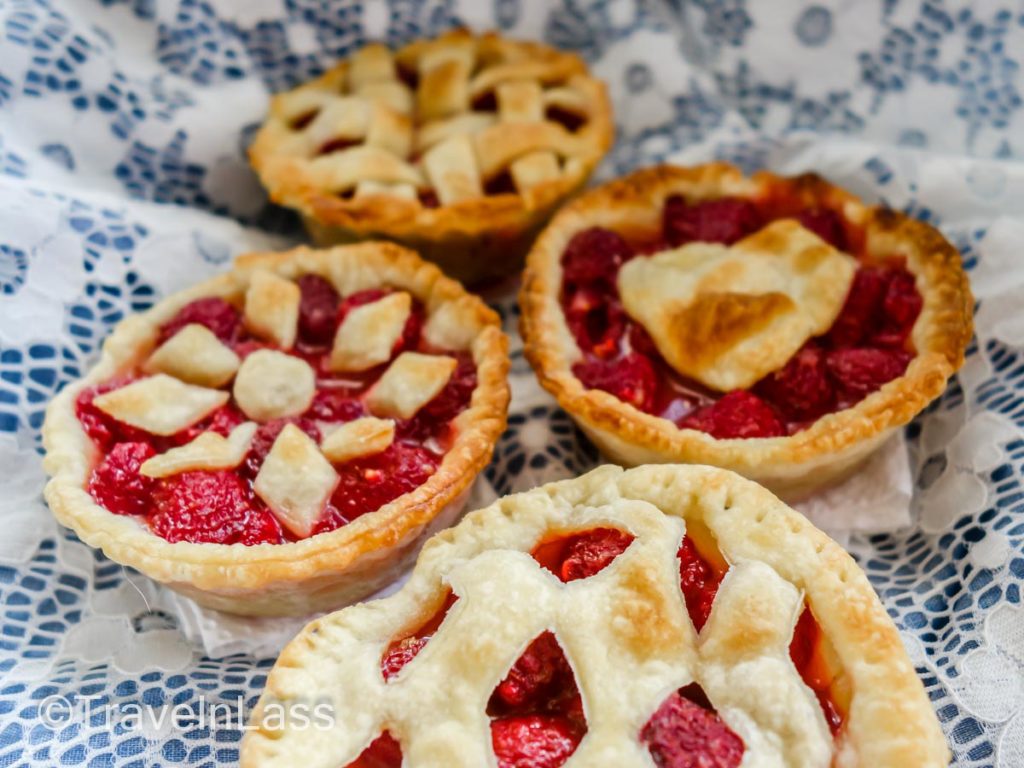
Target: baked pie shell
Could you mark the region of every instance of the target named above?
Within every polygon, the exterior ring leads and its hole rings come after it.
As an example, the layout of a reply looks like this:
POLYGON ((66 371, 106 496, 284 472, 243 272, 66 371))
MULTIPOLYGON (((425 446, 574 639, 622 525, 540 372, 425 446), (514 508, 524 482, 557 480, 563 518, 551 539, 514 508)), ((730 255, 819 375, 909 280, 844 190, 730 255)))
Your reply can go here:
POLYGON ((786 499, 795 500, 848 477, 881 444, 943 392, 950 377, 961 367, 973 327, 973 299, 959 252, 934 227, 888 208, 867 206, 851 194, 814 174, 783 178, 764 170, 746 178, 738 168, 720 162, 690 167, 663 165, 640 170, 584 194, 558 212, 530 252, 520 294, 523 349, 543 385, 607 457, 626 466, 663 462, 704 463, 730 469, 760 483, 786 499), (807 205, 824 205, 841 211, 847 220, 865 229, 867 257, 906 256, 908 270, 914 274, 924 303, 911 337, 917 353, 904 373, 850 408, 824 415, 805 430, 786 437, 747 439, 718 439, 697 430, 679 428, 672 422, 642 411, 604 391, 587 389, 571 371, 581 352, 566 324, 559 300, 562 282, 561 254, 574 234, 594 226, 640 235, 660 230, 663 205, 668 196, 683 194, 689 199, 711 199, 725 196, 756 197, 770 192, 803 201, 807 205))
POLYGON ((100 359, 84 378, 64 388, 49 406, 43 428, 44 468, 51 476, 44 495, 57 520, 115 561, 133 568, 208 607, 244 615, 302 615, 359 600, 391 582, 406 568, 428 535, 452 524, 462 511, 473 480, 489 460, 495 443, 505 428, 508 400, 508 341, 500 329, 499 316, 453 281, 406 249, 390 243, 367 243, 321 251, 302 247, 285 252, 240 255, 230 271, 165 298, 148 311, 123 320, 104 343, 100 359), (159 328, 189 302, 206 297, 230 297, 244 294, 250 274, 259 267, 293 279, 310 272, 324 276, 344 294, 385 284, 411 292, 430 312, 449 302, 457 302, 466 321, 478 329, 469 349, 477 367, 478 382, 469 406, 455 420, 457 436, 433 475, 421 486, 335 530, 295 542, 249 546, 165 541, 132 517, 113 514, 97 504, 86 488, 99 453, 75 414, 75 399, 84 388, 106 381, 140 364, 155 346, 159 328))
MULTIPOLYGON (((392 640, 414 630, 432 617, 446 594, 449 571, 492 549, 529 550, 548 535, 610 524, 622 508, 621 524, 630 527, 629 505, 640 499, 668 515, 707 526, 728 562, 761 561, 802 592, 847 677, 852 696, 831 764, 845 768, 941 768, 949 764, 948 748, 932 706, 897 631, 862 570, 840 546, 764 488, 729 471, 707 466, 649 465, 628 470, 606 465, 578 478, 552 483, 504 498, 466 516, 462 523, 427 542, 407 583, 393 596, 322 617, 312 622, 284 648, 271 674, 241 746, 241 768, 264 768, 324 761, 317 749, 338 744, 337 730, 324 740, 308 739, 305 733, 267 728, 261 714, 266 703, 313 699, 318 689, 343 697, 342 702, 377 702, 382 682, 372 683, 373 671, 358 666, 368 656, 362 646, 380 645, 379 659, 392 640)), ((608 657, 600 649, 627 641, 636 659, 668 659, 689 653, 664 618, 650 619, 655 562, 643 560, 633 574, 619 579, 633 588, 619 590, 613 616, 634 618, 588 640, 587 659, 572 662, 586 707, 607 687, 592 687, 608 657)), ((627 712, 627 721, 608 721, 606 711, 593 736, 604 746, 602 765, 638 764, 633 751, 623 749, 616 740, 644 722, 651 713, 627 712)), ((468 640, 456 663, 480 665, 508 650, 468 640), (471 657, 470 649, 486 658, 471 657)), ((746 660, 747 644, 760 642, 755 630, 729 651, 738 666, 746 660)), ((474 754, 470 746, 451 745, 450 754, 474 754)), ((362 728, 367 724, 342 721, 339 728, 362 728)), ((454 669, 450 675, 462 683, 464 676, 454 669)), ((677 591, 663 598, 682 601, 677 591)), ((581 584, 576 598, 587 600, 581 584)), ((631 701, 628 691, 621 691, 622 701, 631 701)))
MULTIPOLYGON (((348 200, 324 191, 310 179, 300 158, 292 160, 277 155, 277 136, 262 129, 248 150, 249 158, 273 202, 297 210, 314 242, 322 246, 353 243, 361 240, 386 238, 417 251, 424 258, 438 264, 445 273, 467 284, 506 277, 519 271, 536 236, 560 204, 580 190, 615 139, 611 102, 604 83, 588 74, 586 63, 574 54, 534 42, 504 39, 490 32, 478 38, 490 46, 523 48, 529 58, 546 59, 557 56, 566 70, 574 73, 569 80, 585 95, 593 117, 573 136, 581 152, 572 156, 581 161, 577 170, 530 187, 528 197, 518 193, 488 195, 434 208, 393 196, 374 195, 348 200)), ((322 77, 340 77, 349 63, 344 59, 322 77)), ((285 119, 282 107, 272 98, 268 115, 285 119)), ((469 33, 454 32, 456 39, 469 33)))

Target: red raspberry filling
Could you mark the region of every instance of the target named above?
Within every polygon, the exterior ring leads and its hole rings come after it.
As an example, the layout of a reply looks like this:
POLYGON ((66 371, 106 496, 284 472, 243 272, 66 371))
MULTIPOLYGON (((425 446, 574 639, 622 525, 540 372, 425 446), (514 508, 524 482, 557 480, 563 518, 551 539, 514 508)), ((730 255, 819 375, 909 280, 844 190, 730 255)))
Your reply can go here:
POLYGON ((673 248, 692 242, 709 242, 730 245, 759 229, 763 224, 762 217, 756 206, 751 201, 729 198, 725 198, 690 204, 681 197, 671 197, 666 201, 663 213, 663 224, 664 238, 673 248))
MULTIPOLYGON (((293 354, 307 361, 318 375, 316 394, 309 410, 303 415, 260 424, 244 462, 234 471, 188 472, 155 481, 139 474, 139 467, 148 457, 189 442, 207 430, 226 436, 247 418, 231 401, 195 425, 169 437, 155 436, 113 419, 93 405, 95 396, 129 384, 133 374, 81 391, 74 406, 81 425, 103 454, 90 478, 89 489, 95 499, 112 513, 143 516, 153 532, 170 541, 233 544, 281 543, 292 539, 252 489, 252 484, 282 428, 291 422, 319 442, 322 423, 344 423, 369 414, 362 398, 388 366, 353 374, 336 374, 326 367, 331 344, 338 325, 349 311, 387 295, 388 289, 363 290, 342 300, 328 280, 310 274, 300 278, 299 341, 293 354)), ((455 435, 451 422, 468 406, 477 383, 476 367, 470 355, 429 348, 421 338, 425 308, 416 301, 392 357, 406 350, 452 355, 459 362, 446 387, 411 419, 398 421, 395 442, 382 453, 335 465, 340 480, 312 535, 329 532, 421 486, 436 470, 455 435)), ((194 300, 160 329, 163 341, 192 322, 206 326, 242 358, 253 351, 274 346, 248 335, 237 310, 222 298, 194 300)))
POLYGON ((606 567, 628 547, 634 537, 617 529, 599 528, 588 531, 543 542, 536 547, 531 554, 538 563, 565 583, 594 575, 606 567))
MULTIPOLYGON (((649 250, 629 243, 609 229, 593 228, 574 235, 562 257, 563 279, 561 303, 566 322, 584 356, 573 367, 573 373, 586 388, 603 390, 645 412, 671 420, 680 427, 701 430, 719 439, 780 437, 798 432, 828 413, 850 407, 891 380, 902 375, 913 356, 910 334, 922 307, 922 298, 902 258, 895 257, 882 264, 861 264, 843 307, 829 331, 805 344, 783 368, 765 377, 748 391, 716 393, 682 377, 664 361, 645 329, 624 313, 615 281, 621 264, 649 250)), ((691 203, 678 196, 665 201, 662 233, 650 241, 675 246, 698 241, 730 244, 754 232, 775 217, 796 217, 802 225, 840 249, 864 240, 834 209, 798 207, 790 201, 767 200, 762 203, 731 198, 691 203)))
POLYGON ((618 234, 607 229, 593 228, 582 232, 573 237, 562 256, 562 266, 565 280, 575 285, 585 285, 589 283, 614 281, 619 267, 634 255, 633 248, 618 234))
POLYGON ((847 250, 847 237, 841 218, 836 212, 829 209, 816 208, 802 210, 797 217, 800 224, 817 235, 838 250, 847 250))
POLYGON ((332 530, 368 512, 373 511, 423 484, 435 472, 441 458, 419 445, 396 440, 389 448, 379 454, 357 459, 335 467, 339 475, 339 481, 331 500, 332 509, 322 520, 315 533, 320 533, 332 530))
POLYGON ((712 404, 693 413, 680 421, 681 427, 699 430, 721 439, 783 436, 787 433, 785 427, 771 406, 753 393, 743 390, 737 390, 728 393, 712 404))
POLYGON ((592 358, 573 365, 573 373, 590 388, 599 389, 609 392, 619 399, 649 413, 654 404, 658 389, 657 375, 654 364, 648 356, 634 352, 629 352, 614 360, 610 361, 592 358))
POLYGON ((689 615, 698 632, 703 628, 708 618, 723 575, 719 573, 702 557, 689 537, 684 537, 677 555, 680 566, 680 584, 689 615))
POLYGON ((792 423, 811 421, 833 410, 836 404, 836 394, 834 386, 829 378, 826 351, 816 342, 812 340, 807 342, 783 368, 765 377, 756 387, 765 400, 774 403, 786 420, 792 423))
POLYGON ((393 641, 384 654, 381 661, 381 670, 385 681, 390 680, 426 646, 428 640, 438 629, 457 599, 457 597, 449 591, 439 610, 421 627, 409 636, 393 641))
POLYGON ((902 350, 890 350, 866 347, 868 348, 840 349, 830 351, 826 359, 827 368, 836 385, 840 401, 854 403, 876 390, 889 381, 903 374, 913 355, 902 350))
POLYGON ((243 332, 241 317, 237 309, 224 299, 211 297, 196 300, 183 307, 174 318, 163 325, 160 330, 160 342, 165 341, 189 324, 199 324, 206 327, 225 343, 237 341, 243 332))
POLYGON ((551 632, 544 632, 530 644, 492 694, 488 709, 491 720, 492 745, 500 768, 556 768, 562 765, 577 748, 587 729, 581 698, 574 674, 558 641, 551 632))
POLYGON ((403 756, 399 742, 392 737, 390 733, 385 732, 371 743, 355 761, 349 764, 346 768, 401 768, 403 756))
MULTIPOLYGON (((582 701, 571 666, 553 632, 544 632, 529 645, 494 691, 486 708, 491 719, 492 744, 500 768, 559 768, 576 749, 587 730, 582 701)), ((735 768, 742 762, 744 743, 720 718, 698 685, 691 685, 671 694, 646 723, 639 737, 647 745, 656 764, 665 768, 735 768)), ((617 529, 599 528, 542 541, 531 553, 538 563, 565 582, 596 575, 628 547, 634 537, 617 529)), ((834 735, 841 729, 843 718, 832 697, 831 685, 835 675, 824 659, 824 637, 809 609, 804 610, 795 629, 789 652, 800 675, 817 696, 834 735)), ((680 584, 687 610, 698 632, 705 626, 724 573, 702 554, 687 535, 678 549, 680 584)), ((381 660, 382 676, 388 682, 427 645, 457 599, 450 592, 436 614, 416 632, 391 644, 381 660)), ((400 749, 396 762, 371 764, 400 768, 400 749)), ((348 768, 370 764, 354 762, 348 768)))
MULTIPOLYGON (((572 677, 572 671, 558 642, 552 632, 545 632, 532 642, 512 666, 507 675, 497 686, 489 704, 489 709, 498 712, 508 712, 520 710, 542 700, 550 690, 572 677)), ((551 703, 544 699, 546 705, 551 703)))
POLYGON ((101 461, 92 474, 89 484, 89 491, 102 506, 115 514, 128 515, 144 515, 148 510, 154 481, 150 478, 140 475, 138 470, 142 464, 156 453, 150 444, 139 442, 124 442, 116 444, 109 454, 101 461))
POLYGON ((492 744, 499 768, 556 768, 564 763, 575 751, 582 737, 572 723, 558 716, 527 715, 496 719, 491 723, 492 744))
POLYGON ((790 656, 802 679, 815 694, 821 707, 833 736, 839 732, 843 723, 843 716, 832 697, 831 686, 835 676, 835 671, 830 669, 825 659, 824 645, 825 641, 823 633, 809 608, 805 608, 801 614, 794 631, 794 636, 790 646, 790 656))

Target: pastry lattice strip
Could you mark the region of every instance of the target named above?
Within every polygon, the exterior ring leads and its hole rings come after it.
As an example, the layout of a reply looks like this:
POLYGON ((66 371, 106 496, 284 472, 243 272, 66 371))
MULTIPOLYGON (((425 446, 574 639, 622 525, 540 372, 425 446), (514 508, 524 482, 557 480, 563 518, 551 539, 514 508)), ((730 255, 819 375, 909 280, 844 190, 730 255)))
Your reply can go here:
MULTIPOLYGON (((352 761, 385 729, 401 741, 406 766, 472 766, 493 765, 487 704, 492 691, 529 643, 546 630, 553 630, 575 673, 587 717, 588 733, 564 766, 652 766, 651 758, 638 736, 644 724, 669 693, 696 680, 724 720, 748 745, 744 766, 829 766, 834 746, 821 709, 790 660, 788 649, 804 594, 763 561, 738 559, 723 581, 710 618, 699 638, 689 620, 679 586, 677 552, 685 527, 681 519, 665 515, 650 501, 607 494, 576 500, 540 491, 528 493, 528 505, 501 511, 500 501, 477 519, 435 539, 425 550, 409 586, 389 601, 352 607, 312 624, 284 653, 262 703, 317 700, 333 707, 337 725, 330 731, 256 731, 243 752, 243 766, 267 768, 295 764, 298 757, 306 768, 332 768, 352 761), (615 526, 635 536, 630 546, 599 574, 564 585, 526 554, 547 535, 615 526), (447 584, 459 598, 434 636, 396 678, 385 684, 379 662, 391 641, 416 628, 443 599, 447 584)), ((663 489, 667 510, 679 505, 672 495, 691 489, 663 489)))

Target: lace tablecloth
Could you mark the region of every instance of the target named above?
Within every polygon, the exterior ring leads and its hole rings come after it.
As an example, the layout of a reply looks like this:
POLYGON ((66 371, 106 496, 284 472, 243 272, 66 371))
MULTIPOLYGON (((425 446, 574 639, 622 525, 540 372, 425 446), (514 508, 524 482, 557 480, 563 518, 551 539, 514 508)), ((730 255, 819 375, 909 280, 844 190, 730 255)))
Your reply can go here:
MULTIPOLYGON (((272 651, 211 658, 189 642, 162 591, 84 546, 54 524, 40 498, 39 429, 49 397, 92 363, 100 340, 125 313, 145 308, 159 296, 222 269, 237 252, 292 241, 300 235, 293 217, 268 206, 243 158, 271 90, 292 86, 368 38, 397 43, 459 23, 534 38, 580 51, 609 83, 617 111, 618 142, 601 171, 604 178, 665 157, 693 162, 716 158, 788 172, 814 169, 870 199, 879 199, 938 225, 960 247, 978 299, 977 333, 964 368, 941 400, 907 429, 915 486, 913 527, 894 533, 852 536, 848 542, 898 624, 950 740, 958 766, 1024 766, 1024 354, 1024 166, 1024 119, 1018 51, 1024 50, 1024 16, 1018 3, 903 0, 801 2, 578 0, 234 0, 75 0, 3 0, 0 4, 0 467, 0 595, 0 765, 207 766, 235 764, 242 730, 224 708, 251 706, 273 661, 272 651)), ((595 452, 536 385, 520 351, 513 301, 498 300, 513 338, 515 399, 509 427, 485 476, 499 494, 577 473, 597 463, 595 452)))

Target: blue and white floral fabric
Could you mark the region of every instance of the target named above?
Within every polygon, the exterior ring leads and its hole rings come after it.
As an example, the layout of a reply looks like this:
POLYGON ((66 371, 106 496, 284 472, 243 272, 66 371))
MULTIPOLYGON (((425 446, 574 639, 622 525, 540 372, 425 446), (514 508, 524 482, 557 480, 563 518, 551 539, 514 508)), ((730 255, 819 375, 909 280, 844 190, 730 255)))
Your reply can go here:
MULTIPOLYGON (((540 39, 581 52, 611 85, 620 139, 601 172, 606 177, 667 157, 688 162, 717 158, 789 172, 815 169, 870 199, 879 199, 938 225, 960 247, 978 299, 977 334, 965 367, 944 397, 908 429, 915 486, 914 525, 896 533, 854 536, 848 541, 899 627, 946 731, 958 766, 1024 766, 1024 286, 1024 114, 1019 52, 1024 50, 1024 12, 1013 2, 727 0, 156 0, 0 0, 0 467, 0 603, 0 766, 210 766, 235 764, 242 730, 224 708, 252 706, 273 661, 273 650, 210 658, 184 637, 181 614, 166 610, 162 591, 84 546, 53 524, 40 498, 39 430, 48 398, 90 364, 104 335, 127 313, 221 268, 237 253, 298 238, 294 217, 269 206, 245 163, 244 150, 264 110, 268 92, 297 84, 368 38, 397 43, 459 23, 540 39), (163 716, 171 709, 195 714, 183 723, 163 716)), ((598 460, 564 413, 536 388, 515 339, 515 407, 487 477, 500 493, 583 471, 598 460)), ((511 333, 515 334, 515 303, 497 298, 511 333)))

